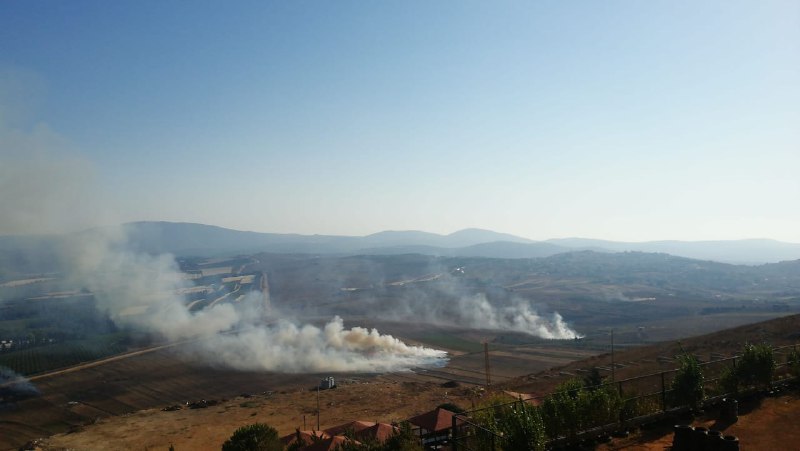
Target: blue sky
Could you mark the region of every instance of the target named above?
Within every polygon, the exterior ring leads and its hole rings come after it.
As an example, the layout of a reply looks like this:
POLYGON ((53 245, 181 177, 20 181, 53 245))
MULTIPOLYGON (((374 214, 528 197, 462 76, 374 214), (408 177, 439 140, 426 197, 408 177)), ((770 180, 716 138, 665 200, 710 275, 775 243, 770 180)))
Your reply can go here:
POLYGON ((486 228, 538 239, 577 236, 623 240, 771 238, 800 242, 800 4, 794 1, 398 2, 99 2, 9 1, 0 3, 0 136, 4 154, 25 152, 10 147, 47 131, 47 155, 76 157, 92 168, 91 192, 100 193, 104 221, 157 220, 199 222, 255 231, 361 235, 384 230, 413 229, 447 233, 466 227, 486 228))

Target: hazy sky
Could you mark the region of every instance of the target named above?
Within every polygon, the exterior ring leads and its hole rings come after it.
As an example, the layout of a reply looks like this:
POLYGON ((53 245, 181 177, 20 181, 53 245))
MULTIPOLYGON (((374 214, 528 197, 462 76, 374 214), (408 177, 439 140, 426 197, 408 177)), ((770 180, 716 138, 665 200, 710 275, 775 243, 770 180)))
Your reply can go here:
MULTIPOLYGON (((44 1, 0 1, 0 141, 6 196, 15 189, 10 176, 30 153, 80 175, 96 196, 87 210, 103 211, 103 221, 158 220, 198 222, 256 231, 362 235, 383 230, 414 229, 445 233, 468 227, 486 228, 536 239, 575 236, 624 240, 770 238, 800 242, 800 1, 553 1, 491 2, 435 1, 362 2, 44 1)), ((77 191, 58 188, 44 194, 54 206, 77 191)))

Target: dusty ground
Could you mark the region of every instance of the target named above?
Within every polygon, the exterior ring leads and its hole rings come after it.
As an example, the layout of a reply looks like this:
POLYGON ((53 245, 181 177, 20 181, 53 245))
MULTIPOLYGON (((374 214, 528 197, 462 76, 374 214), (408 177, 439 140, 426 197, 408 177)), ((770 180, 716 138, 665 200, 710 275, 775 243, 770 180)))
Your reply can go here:
MULTIPOLYGON (((43 442, 44 449, 54 450, 67 449, 85 450, 102 449, 167 449, 172 443, 177 450, 216 450, 238 426, 258 421, 265 422, 277 428, 281 434, 289 434, 296 428, 302 428, 304 415, 307 428, 316 428, 316 392, 303 391, 238 398, 204 409, 186 409, 170 412, 153 409, 101 420, 75 433, 56 435, 43 442)), ((366 381, 351 380, 336 389, 320 393, 321 415, 320 425, 323 429, 357 419, 388 422, 409 417, 444 402, 452 402, 465 407, 481 399, 472 388, 445 389, 435 383, 402 382, 390 375, 366 381)), ((697 426, 702 425, 739 438, 741 450, 764 450, 795 449, 792 444, 800 443, 800 429, 796 419, 800 413, 800 396, 795 392, 775 397, 741 402, 739 421, 732 424, 720 421, 718 411, 709 410, 703 417, 688 421, 697 426)), ((615 439, 609 444, 598 447, 598 451, 621 450, 668 450, 672 443, 672 428, 666 424, 638 432, 626 439, 615 439)))
MULTIPOLYGON (((82 450, 105 449, 167 449, 172 443, 176 450, 218 450, 235 429, 243 425, 256 422, 265 422, 276 428, 282 436, 299 428, 316 429, 317 392, 306 388, 267 395, 258 395, 247 398, 238 397, 205 409, 183 409, 176 411, 146 410, 121 416, 107 418, 86 426, 79 432, 56 435, 46 440, 43 448, 56 450, 64 448, 82 450)), ((366 379, 347 379, 338 388, 320 392, 320 427, 324 429, 358 419, 370 421, 390 422, 402 420, 431 409, 448 401, 468 408, 478 397, 473 389, 463 387, 447 389, 434 382, 410 382, 390 375, 366 379)))

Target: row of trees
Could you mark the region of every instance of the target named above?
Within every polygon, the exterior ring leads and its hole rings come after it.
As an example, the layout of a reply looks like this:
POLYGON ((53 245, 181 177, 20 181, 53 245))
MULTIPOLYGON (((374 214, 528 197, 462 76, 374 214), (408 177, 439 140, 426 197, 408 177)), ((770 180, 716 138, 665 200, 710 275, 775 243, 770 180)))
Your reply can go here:
MULTIPOLYGON (((543 450, 546 442, 561 437, 575 437, 579 432, 629 419, 647 413, 656 413, 658 404, 646 398, 633 396, 624 400, 614 385, 604 384, 596 368, 585 380, 573 379, 562 384, 537 407, 521 402, 506 405, 498 399, 489 402, 487 407, 473 413, 472 419, 486 429, 477 431, 473 439, 479 449, 500 449, 507 450, 520 449, 543 450)), ((769 345, 748 345, 744 348, 735 365, 725 370, 719 381, 722 392, 736 394, 746 389, 764 389, 770 387, 774 377, 777 365, 773 350, 769 345)), ((701 365, 695 355, 684 353, 677 358, 680 364, 671 383, 667 401, 673 406, 689 406, 695 409, 700 408, 706 396, 706 382, 701 365)), ((800 378, 800 352, 793 350, 786 359, 791 375, 800 378)))

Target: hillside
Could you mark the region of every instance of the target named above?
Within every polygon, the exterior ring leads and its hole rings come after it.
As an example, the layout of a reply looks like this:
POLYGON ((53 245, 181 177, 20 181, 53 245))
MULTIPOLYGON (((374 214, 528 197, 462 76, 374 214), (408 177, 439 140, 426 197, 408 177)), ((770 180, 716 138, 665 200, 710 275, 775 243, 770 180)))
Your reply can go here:
MULTIPOLYGON (((276 427, 281 434, 291 433, 295 428, 308 428, 316 422, 314 394, 307 388, 313 378, 305 378, 293 388, 235 397, 205 409, 169 411, 150 409, 128 415, 105 418, 73 429, 72 433, 53 436, 42 443, 45 449, 92 449, 99 443, 116 448, 165 448, 172 444, 178 449, 214 449, 239 426, 256 421, 264 421, 276 427)), ((322 429, 358 419, 367 419, 371 421, 397 421, 433 408, 444 402, 451 402, 469 409, 482 401, 481 392, 468 387, 446 388, 435 382, 410 374, 391 374, 377 377, 339 377, 342 384, 337 390, 322 392, 322 429)), ((776 345, 796 342, 800 336, 800 315, 783 318, 682 340, 683 349, 705 356, 711 353, 733 353, 744 343, 763 340, 776 345)), ((601 355, 550 370, 515 379, 500 385, 496 389, 520 392, 545 393, 568 372, 610 363, 610 355, 601 355)), ((618 378, 673 368, 675 364, 645 365, 647 361, 663 356, 672 356, 679 351, 679 343, 671 342, 617 352, 617 362, 625 366, 619 369, 618 378)), ((753 434, 750 440, 762 433, 770 433, 758 410, 759 406, 745 408, 739 412, 743 419, 729 430, 739 435, 753 434)), ((646 449, 641 440, 656 441, 659 450, 670 443, 670 430, 665 428, 624 440, 617 445, 635 449, 646 449)), ((791 418, 791 412, 797 412, 797 396, 766 401, 760 408, 782 413, 782 418, 770 417, 773 422, 791 418)), ((618 446, 606 446, 601 449, 618 449, 618 446)), ((168 368, 173 372, 177 367, 172 363, 168 368)), ((115 373, 105 370, 107 377, 115 373)), ((194 388, 191 393, 203 393, 194 388)), ((138 397, 150 393, 139 392, 138 397)), ((238 383, 246 380, 240 377, 238 383)))
MULTIPOLYGON (((741 352, 742 347, 748 343, 765 343, 775 347, 800 344, 800 314, 784 317, 723 330, 707 334, 639 347, 616 349, 614 359, 618 367, 615 371, 616 380, 620 380, 672 369, 676 366, 673 358, 683 352, 695 354, 703 361, 716 360, 720 358, 733 356, 741 352)), ((505 382, 501 388, 519 392, 546 393, 562 382, 594 367, 611 368, 610 335, 606 353, 505 382)), ((604 370, 602 375, 609 376, 610 371, 604 370)), ((785 362, 779 358, 780 363, 785 362)))
MULTIPOLYGON (((607 253, 626 252, 662 253, 689 258, 739 264, 759 264, 800 259, 800 244, 787 243, 771 240, 700 241, 696 242, 662 241, 635 243, 575 238, 535 241, 514 235, 479 229, 465 229, 446 235, 417 231, 386 231, 364 236, 306 235, 242 231, 201 224, 164 222, 134 222, 123 225, 129 247, 134 250, 150 253, 169 253, 179 256, 197 256, 204 257, 263 252, 320 255, 395 255, 407 253, 455 257, 516 258, 542 258, 562 253, 588 250, 607 253)), ((58 257, 56 250, 67 241, 105 229, 95 229, 68 235, 40 236, 0 236, 0 267, 15 273, 51 272, 58 257)))
POLYGON ((713 241, 697 241, 691 242, 671 240, 644 242, 622 242, 577 238, 568 238, 564 239, 551 239, 546 242, 572 248, 602 249, 612 252, 620 252, 633 251, 653 253, 665 253, 694 259, 709 260, 738 264, 758 264, 788 260, 795 260, 800 258, 800 243, 788 243, 766 239, 721 240, 713 241))

